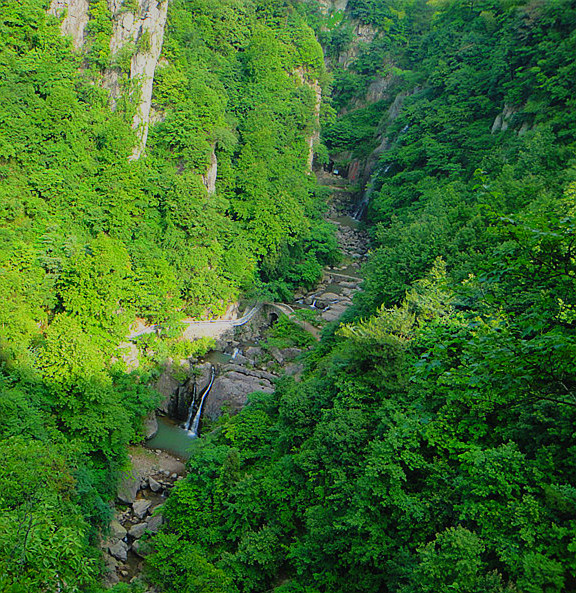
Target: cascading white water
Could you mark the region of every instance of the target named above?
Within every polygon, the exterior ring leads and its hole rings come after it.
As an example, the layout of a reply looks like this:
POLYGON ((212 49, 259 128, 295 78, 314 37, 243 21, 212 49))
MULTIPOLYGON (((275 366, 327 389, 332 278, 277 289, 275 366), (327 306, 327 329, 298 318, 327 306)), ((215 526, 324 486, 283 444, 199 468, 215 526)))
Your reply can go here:
POLYGON ((194 383, 192 396, 191 401, 189 408, 187 419, 183 426, 181 427, 185 429, 185 430, 189 430, 192 419, 192 416, 194 404, 196 400, 197 387, 196 383, 194 383))
POLYGON ((374 183, 377 176, 381 174, 384 175, 388 172, 391 167, 392 163, 388 163, 382 171, 378 170, 371 177, 369 181, 361 201, 358 205, 352 216, 356 220, 360 221, 364 214, 370 199, 371 194, 374 190, 374 183))
POLYGON ((198 437, 198 429, 204 401, 206 397, 209 393, 213 384, 215 376, 215 368, 213 365, 211 368, 211 375, 210 382, 201 394, 200 403, 191 425, 191 426, 188 430, 188 435, 193 438, 198 437))

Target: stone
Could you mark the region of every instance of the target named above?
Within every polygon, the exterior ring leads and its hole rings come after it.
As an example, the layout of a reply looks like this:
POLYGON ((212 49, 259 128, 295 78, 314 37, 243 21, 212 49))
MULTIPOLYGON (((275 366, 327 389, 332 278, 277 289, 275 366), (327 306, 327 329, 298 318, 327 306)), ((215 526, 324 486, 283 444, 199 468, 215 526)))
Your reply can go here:
POLYGON ((133 552, 139 556, 143 558, 152 553, 152 549, 149 543, 141 540, 136 540, 132 547, 133 552))
POLYGON ((128 534, 132 537, 136 539, 139 539, 143 535, 147 528, 147 523, 143 522, 144 523, 139 523, 132 526, 128 532, 128 534))
POLYGON ((149 481, 149 486, 152 491, 155 492, 159 491, 162 488, 161 484, 152 477, 150 477, 148 481, 149 481))
POLYGON ((127 534, 127 530, 122 526, 118 520, 115 519, 110 522, 110 533, 112 538, 116 540, 120 540, 124 538, 127 534))
POLYGON ((345 306, 335 306, 328 309, 322 313, 322 317, 325 321, 329 322, 336 321, 342 314, 346 308, 345 306))
POLYGON ((163 518, 161 514, 157 514, 148 518, 147 523, 147 531, 151 533, 157 533, 159 529, 163 522, 163 518))
POLYGON ((249 347, 244 351, 244 355, 249 359, 254 360, 260 357, 262 353, 262 348, 253 346, 250 347, 249 347))
POLYGON ((172 473, 170 477, 175 480, 178 476, 178 474, 174 473, 172 473))
POLYGON ((139 477, 135 471, 125 472, 118 485, 117 496, 120 501, 127 504, 130 504, 134 502, 140 485, 140 481, 139 477))
POLYGON ((158 423, 157 418, 155 412, 152 411, 145 417, 144 422, 144 435, 146 440, 153 438, 157 434, 158 430, 158 423))
POLYGON ((163 399, 158 408, 167 415, 169 409, 170 399, 179 386, 178 381, 171 376, 169 370, 165 370, 160 376, 153 386, 156 390, 162 394, 163 399))
POLYGON ((279 349, 276 347, 272 347, 274 348, 270 348, 269 352, 272 357, 280 364, 284 364, 284 358, 281 353, 279 349))
POLYGON ((115 558, 123 562, 127 560, 127 545, 122 541, 120 540, 113 544, 109 546, 108 549, 109 553, 115 558))
POLYGON ((145 516, 148 510, 151 505, 151 501, 145 500, 146 499, 141 499, 134 502, 132 506, 134 514, 139 518, 141 518, 145 516))
POLYGON ((234 363, 235 363, 239 365, 243 365, 247 364, 251 362, 251 360, 245 356, 241 354, 237 354, 233 359, 234 363))
POLYGON ((227 371, 215 379, 211 392, 207 397, 204 404, 204 413, 208 418, 215 419, 221 415, 223 406, 227 405, 232 413, 238 412, 246 403, 248 394, 257 391, 272 393, 274 389, 271 381, 277 377, 268 372, 249 369, 235 365, 227 365, 227 371))
POLYGON ((288 347, 290 348, 285 348, 280 350, 281 354, 285 361, 294 359, 301 355, 303 351, 302 349, 293 347, 288 347))

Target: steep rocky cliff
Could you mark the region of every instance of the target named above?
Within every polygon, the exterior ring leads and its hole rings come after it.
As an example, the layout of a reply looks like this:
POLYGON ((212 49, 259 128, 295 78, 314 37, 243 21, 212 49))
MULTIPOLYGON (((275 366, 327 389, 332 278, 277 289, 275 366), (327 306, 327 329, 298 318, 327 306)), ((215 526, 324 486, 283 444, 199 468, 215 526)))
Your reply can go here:
POLYGON ((52 0, 48 12, 58 17, 62 18, 61 28, 62 34, 71 37, 74 45, 78 49, 82 48, 84 41, 85 29, 89 19, 89 4, 88 0, 52 0))
MULTIPOLYGON (((108 7, 112 20, 112 31, 109 44, 111 63, 102 73, 102 84, 110 93, 111 107, 114 109, 122 92, 130 92, 135 108, 132 124, 137 136, 137 142, 129 159, 138 159, 145 149, 150 119, 152 92, 154 77, 163 44, 168 5, 168 0, 138 0, 137 4, 128 4, 120 0, 108 0, 108 7), (131 54, 129 70, 129 91, 125 91, 122 82, 122 69, 115 63, 122 52, 131 54)), ((62 18, 61 28, 62 34, 71 37, 74 45, 78 50, 83 50, 86 40, 87 26, 90 20, 89 0, 52 0, 49 10, 50 13, 62 18)))

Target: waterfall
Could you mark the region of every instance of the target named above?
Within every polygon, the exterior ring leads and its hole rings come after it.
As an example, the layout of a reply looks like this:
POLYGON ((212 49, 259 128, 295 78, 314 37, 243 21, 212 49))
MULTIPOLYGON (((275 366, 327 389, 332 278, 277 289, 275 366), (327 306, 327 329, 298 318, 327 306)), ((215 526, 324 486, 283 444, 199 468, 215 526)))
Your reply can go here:
POLYGON ((193 391, 188 412, 187 420, 186 421, 182 427, 186 430, 189 430, 192 419, 193 410, 196 399, 197 387, 196 383, 194 383, 193 387, 193 391))
POLYGON ((376 177, 381 174, 384 175, 388 172, 392 165, 391 162, 384 167, 383 171, 377 170, 371 177, 369 181, 363 196, 352 216, 356 220, 360 221, 365 212, 370 199, 371 194, 374 190, 374 185, 376 177))
POLYGON ((231 359, 233 361, 235 360, 239 352, 239 349, 236 347, 233 352, 231 359))
POLYGON ((191 425, 188 429, 189 436, 194 438, 198 436, 198 429, 204 401, 206 397, 209 393, 213 384, 215 376, 215 368, 213 365, 211 368, 211 376, 210 381, 206 388, 203 391, 200 397, 200 402, 198 408, 191 425))

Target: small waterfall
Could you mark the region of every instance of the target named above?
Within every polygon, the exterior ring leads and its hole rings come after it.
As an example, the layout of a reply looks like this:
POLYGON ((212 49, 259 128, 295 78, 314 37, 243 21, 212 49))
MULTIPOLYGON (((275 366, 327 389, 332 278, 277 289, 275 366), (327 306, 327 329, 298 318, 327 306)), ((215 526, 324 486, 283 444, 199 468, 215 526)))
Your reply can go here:
POLYGON ((202 393, 200 397, 200 402, 198 408, 191 425, 188 430, 189 436, 193 438, 198 437, 198 429, 204 401, 206 397, 209 393, 213 384, 215 377, 215 368, 213 365, 211 368, 211 377, 209 383, 202 393))
POLYGON ((369 203, 370 197, 374 190, 374 186, 375 180, 380 174, 384 175, 388 172, 392 165, 391 162, 385 166, 383 170, 377 170, 371 177, 361 200, 357 207, 352 216, 355 220, 359 221, 363 216, 369 203))
POLYGON ((192 420, 193 409, 197 398, 196 399, 197 391, 197 387, 196 383, 194 383, 193 388, 192 398, 191 399, 186 422, 182 426, 185 430, 189 430, 190 428, 190 424, 192 420))
POLYGON ((233 352, 231 359, 231 361, 234 361, 236 358, 239 352, 239 349, 236 347, 233 352))
POLYGON ((316 299, 314 299, 311 305, 311 308, 316 308, 316 299))

